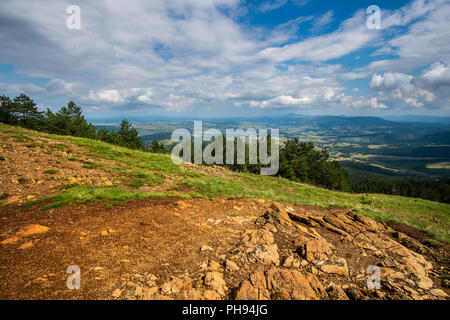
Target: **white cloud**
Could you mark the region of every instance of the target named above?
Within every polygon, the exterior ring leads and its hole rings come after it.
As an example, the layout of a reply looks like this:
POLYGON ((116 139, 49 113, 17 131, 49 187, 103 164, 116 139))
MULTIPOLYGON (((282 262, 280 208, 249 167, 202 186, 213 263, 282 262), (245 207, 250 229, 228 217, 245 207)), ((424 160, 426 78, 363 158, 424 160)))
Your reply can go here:
MULTIPOLYGON (((338 29, 318 36, 303 37, 303 26, 307 23, 320 27, 327 26, 335 16, 331 10, 313 20, 314 16, 298 17, 268 30, 262 27, 242 24, 222 10, 224 6, 234 12, 241 10, 241 0, 189 0, 155 1, 135 0, 132 4, 117 0, 98 2, 83 0, 78 1, 82 15, 82 29, 78 31, 69 30, 65 27, 66 9, 71 1, 49 0, 34 2, 18 0, 0 2, 0 39, 2 46, 0 57, 1 64, 11 64, 20 76, 53 79, 46 82, 16 84, 1 79, 0 90, 7 92, 23 91, 32 95, 38 93, 43 99, 57 95, 76 100, 91 108, 125 108, 131 106, 142 111, 157 108, 175 113, 221 106, 230 113, 230 106, 269 108, 353 108, 384 109, 394 107, 401 101, 401 106, 443 108, 449 105, 449 22, 450 9, 449 2, 417 0, 399 10, 383 12, 383 31, 366 29, 364 10, 356 12, 349 19, 342 21, 338 29), (352 64, 344 60, 330 64, 329 60, 343 57, 360 49, 379 50, 370 59, 379 59, 378 54, 398 56, 373 62, 368 67, 352 68, 352 64), (352 92, 352 81, 371 78, 370 91, 361 87, 360 97, 346 96, 343 92, 352 92), (427 67, 421 75, 411 76, 411 69, 427 67)), ((264 2, 267 9, 287 4, 282 0, 264 2)), ((297 1, 302 6, 306 1, 297 1)))
POLYGON ((277 62, 292 60, 316 61, 316 62, 339 58, 346 55, 367 45, 378 36, 377 34, 367 29, 364 22, 364 16, 362 11, 358 11, 353 17, 344 21, 341 25, 339 29, 331 33, 324 35, 315 37, 311 37, 299 42, 293 44, 289 44, 281 47, 271 47, 263 50, 258 54, 262 58, 277 62))
POLYGON ((362 109, 385 109, 389 108, 385 104, 381 102, 376 98, 369 98, 362 96, 358 97, 348 96, 343 96, 341 100, 344 105, 351 108, 362 109))
POLYGON ((289 0, 273 0, 271 1, 265 1, 260 4, 258 8, 259 10, 260 11, 265 12, 275 10, 285 5, 288 1, 289 0))
POLYGON ((399 73, 385 73, 384 75, 378 74, 373 75, 370 83, 370 87, 381 95, 386 95, 395 100, 402 101, 408 105, 418 108, 419 107, 424 107, 425 103, 429 103, 435 101, 435 94, 420 87, 420 81, 423 76, 416 78, 410 75, 399 73))
POLYGON ((323 30, 323 28, 329 24, 334 20, 333 15, 334 17, 334 11, 332 10, 330 10, 325 13, 317 18, 313 21, 313 27, 311 31, 314 32, 318 32, 322 30, 323 30))
POLYGON ((298 98, 295 98, 291 96, 282 95, 277 97, 276 97, 269 100, 263 101, 259 103, 259 107, 267 107, 288 106, 299 106, 307 104, 313 102, 313 98, 306 96, 298 98))
POLYGON ((124 98, 122 97, 121 96, 118 90, 103 90, 96 92, 90 91, 88 97, 88 99, 92 100, 94 102, 104 102, 119 103, 124 102, 124 98))
POLYGON ((450 67, 447 63, 438 62, 433 64, 427 69, 423 73, 421 79, 430 87, 438 88, 447 87, 447 89, 450 89, 450 67))
POLYGON ((450 63, 450 30, 449 26, 450 16, 450 2, 445 0, 435 0, 429 1, 417 0, 397 11, 387 13, 387 17, 383 19, 383 25, 386 30, 395 31, 395 27, 407 25, 407 32, 395 32, 394 37, 383 44, 383 45, 377 52, 381 54, 387 53, 398 57, 391 59, 385 59, 373 62, 368 66, 375 71, 406 72, 410 70, 440 61, 450 63))

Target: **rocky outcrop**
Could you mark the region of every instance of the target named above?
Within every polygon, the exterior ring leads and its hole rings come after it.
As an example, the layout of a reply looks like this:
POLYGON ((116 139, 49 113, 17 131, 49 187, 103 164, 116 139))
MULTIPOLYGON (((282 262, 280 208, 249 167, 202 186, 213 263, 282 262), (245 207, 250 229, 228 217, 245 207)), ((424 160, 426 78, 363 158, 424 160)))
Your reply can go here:
MULTIPOLYGON (((448 299, 447 293, 436 285, 432 278, 436 275, 432 264, 424 255, 431 254, 431 249, 404 234, 393 232, 389 227, 370 218, 350 212, 335 212, 325 211, 319 213, 297 212, 278 203, 273 203, 254 223, 253 227, 245 230, 234 248, 228 248, 227 253, 220 256, 218 261, 211 260, 206 263, 202 272, 195 275, 175 276, 157 285, 155 279, 146 282, 141 289, 134 290, 132 298, 145 299, 227 299, 250 300, 286 299, 307 300, 330 299, 336 300, 395 299, 448 299)), ((122 289, 113 291, 113 298, 129 297, 127 285, 122 285, 122 289)), ((201 252, 213 252, 213 248, 209 247, 201 252)))

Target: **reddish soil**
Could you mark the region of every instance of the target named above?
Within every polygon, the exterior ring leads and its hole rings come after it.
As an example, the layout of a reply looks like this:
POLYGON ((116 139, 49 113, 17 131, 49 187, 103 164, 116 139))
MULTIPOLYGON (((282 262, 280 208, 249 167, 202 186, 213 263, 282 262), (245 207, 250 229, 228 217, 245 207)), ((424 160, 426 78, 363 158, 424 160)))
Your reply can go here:
POLYGON ((126 206, 107 209, 101 203, 72 207, 66 207, 45 211, 35 208, 23 213, 17 213, 12 210, 0 211, 0 237, 4 239, 12 236, 20 229, 29 224, 40 224, 50 228, 49 232, 21 239, 17 243, 0 246, 0 299, 21 299, 60 298, 65 299, 108 298, 114 285, 121 279, 133 274, 150 272, 161 278, 176 274, 195 273, 209 257, 223 254, 222 250, 232 247, 239 239, 246 225, 264 210, 266 205, 256 201, 230 200, 225 199, 178 201, 174 199, 154 199, 142 202, 130 202, 126 206), (82 274, 83 290, 68 290, 66 286, 66 268, 71 265, 79 265, 82 274), (215 251, 201 253, 200 248, 205 245, 211 246, 215 251), (18 249, 22 244, 33 240, 33 246, 26 249, 18 249), (114 230, 106 236, 101 235, 101 231, 114 230), (233 217, 229 214, 237 212, 241 215, 233 217))
MULTIPOLYGON (((100 203, 54 209, 45 211, 36 206, 20 213, 12 209, 0 210, 0 241, 12 237, 25 226, 36 223, 50 228, 48 232, 20 238, 16 243, 0 245, 0 299, 110 299, 113 291, 120 282, 125 282, 135 275, 155 274, 161 283, 170 277, 188 274, 195 280, 208 260, 223 261, 237 246, 244 231, 255 227, 255 220, 265 212, 272 201, 218 198, 214 200, 196 199, 182 201, 171 198, 129 202, 126 206, 107 209, 100 203), (82 290, 69 290, 65 284, 69 275, 65 272, 70 265, 77 265, 81 268, 82 290), (33 246, 20 250, 20 246, 30 241, 33 246), (204 245, 210 246, 212 250, 200 251, 204 245)), ((368 265, 377 263, 373 256, 360 257, 358 249, 351 245, 343 243, 338 235, 323 228, 316 228, 324 238, 335 245, 339 255, 348 261, 350 271, 356 274, 368 265), (362 266, 360 270, 354 266, 362 266)), ((295 237, 279 231, 274 235, 281 257, 286 257, 296 250, 295 237)), ((229 287, 237 286, 253 269, 249 265, 235 274, 226 274, 229 287)), ((318 214, 346 209, 328 209, 290 205, 298 212, 318 214)), ((443 262, 442 258, 434 261, 443 262)))

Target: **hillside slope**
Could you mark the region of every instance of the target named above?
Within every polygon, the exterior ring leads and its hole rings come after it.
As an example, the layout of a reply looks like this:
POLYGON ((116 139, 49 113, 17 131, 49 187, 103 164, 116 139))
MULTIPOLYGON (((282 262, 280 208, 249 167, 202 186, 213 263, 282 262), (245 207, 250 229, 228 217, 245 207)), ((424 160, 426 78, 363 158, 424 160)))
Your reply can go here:
POLYGON ((208 299, 257 298, 284 299, 431 299, 446 298, 448 291, 448 244, 433 248, 420 243, 435 243, 432 237, 445 243, 449 242, 450 205, 425 200, 379 195, 359 195, 335 192, 277 178, 235 173, 218 167, 173 164, 169 156, 130 150, 87 139, 44 134, 0 124, 0 195, 2 199, 0 234, 0 298, 121 298, 136 299, 179 298, 208 299), (365 289, 366 270, 369 265, 381 266, 381 290, 372 291, 365 289), (68 290, 66 286, 66 268, 75 264, 81 269, 82 283, 80 290, 68 290))

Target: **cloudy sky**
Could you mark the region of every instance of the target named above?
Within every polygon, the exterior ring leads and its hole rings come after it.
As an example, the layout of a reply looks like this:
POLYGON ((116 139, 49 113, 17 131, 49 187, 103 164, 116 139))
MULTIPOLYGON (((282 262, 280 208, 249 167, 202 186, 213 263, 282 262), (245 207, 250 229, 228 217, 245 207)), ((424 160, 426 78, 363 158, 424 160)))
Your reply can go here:
POLYGON ((42 108, 57 109, 71 99, 78 103, 91 118, 167 116, 177 117, 258 116, 293 113, 308 114, 373 115, 402 114, 450 115, 450 0, 427 1, 361 0, 332 1, 314 0, 127 0, 81 1, 43 0, 39 1, 0 0, 0 93, 12 96, 24 91, 42 108), (381 7, 381 29, 368 28, 367 20, 374 21, 366 10, 372 3, 381 7), (81 13, 81 29, 67 28, 67 20, 74 23, 73 16, 67 10, 70 5, 78 5, 81 13))

